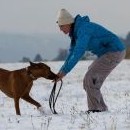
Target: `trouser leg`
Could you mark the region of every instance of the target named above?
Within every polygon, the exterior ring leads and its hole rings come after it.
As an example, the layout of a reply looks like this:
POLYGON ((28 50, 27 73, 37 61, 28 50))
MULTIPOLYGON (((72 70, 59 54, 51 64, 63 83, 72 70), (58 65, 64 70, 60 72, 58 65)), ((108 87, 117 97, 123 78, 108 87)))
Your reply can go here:
POLYGON ((115 67, 121 62, 125 55, 125 51, 122 52, 108 53, 94 61, 89 68, 89 69, 84 78, 84 80, 83 85, 85 90, 87 94, 87 98, 88 106, 89 110, 97 110, 106 111, 108 109, 103 99, 103 97, 101 93, 100 89, 103 83, 106 78, 115 67))
POLYGON ((84 79, 84 87, 87 93, 87 97, 88 105, 89 110, 99 110, 103 111, 107 110, 107 107, 103 99, 100 89, 104 80, 104 79, 98 76, 98 77, 93 75, 96 73, 93 73, 93 71, 90 72, 90 70, 86 75, 84 79))

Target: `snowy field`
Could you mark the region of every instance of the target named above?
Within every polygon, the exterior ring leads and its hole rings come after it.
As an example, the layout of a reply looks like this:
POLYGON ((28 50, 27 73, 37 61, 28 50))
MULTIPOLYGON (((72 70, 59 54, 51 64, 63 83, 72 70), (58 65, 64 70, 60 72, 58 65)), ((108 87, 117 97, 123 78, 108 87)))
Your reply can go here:
MULTIPOLYGON (((130 130, 130 61, 124 60, 109 76, 104 83, 102 89, 103 96, 105 101, 108 106, 109 110, 108 112, 97 113, 93 113, 89 115, 83 113, 87 108, 87 103, 86 94, 82 86, 82 81, 86 71, 88 67, 92 61, 83 61, 79 62, 73 70, 64 78, 63 82, 63 86, 60 94, 56 104, 56 109, 59 114, 57 115, 53 115, 50 110, 49 105, 49 97, 53 84, 52 82, 43 78, 39 79, 35 81, 32 89, 30 95, 44 106, 45 114, 41 114, 36 108, 36 107, 22 100, 20 102, 21 116, 16 116, 15 114, 14 103, 13 99, 9 98, 0 91, 0 130, 130 130)), ((11 64, 0 64, 0 68, 11 70, 18 69, 25 67, 29 65, 28 63, 15 63, 11 64)), ((57 73, 63 62, 46 62, 52 69, 56 73, 57 73)), ((58 82, 58 87, 60 84, 58 82)))

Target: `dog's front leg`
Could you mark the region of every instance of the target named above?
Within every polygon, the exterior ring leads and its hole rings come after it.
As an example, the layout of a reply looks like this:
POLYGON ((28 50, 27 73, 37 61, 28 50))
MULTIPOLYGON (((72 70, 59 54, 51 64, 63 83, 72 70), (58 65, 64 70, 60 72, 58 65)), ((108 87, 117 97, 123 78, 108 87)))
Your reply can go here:
POLYGON ((41 107, 41 104, 40 104, 31 97, 30 97, 29 93, 27 93, 21 98, 24 100, 34 105, 38 108, 41 107))
POLYGON ((19 100, 20 98, 19 97, 15 97, 14 100, 16 113, 17 115, 21 115, 19 105, 19 100))

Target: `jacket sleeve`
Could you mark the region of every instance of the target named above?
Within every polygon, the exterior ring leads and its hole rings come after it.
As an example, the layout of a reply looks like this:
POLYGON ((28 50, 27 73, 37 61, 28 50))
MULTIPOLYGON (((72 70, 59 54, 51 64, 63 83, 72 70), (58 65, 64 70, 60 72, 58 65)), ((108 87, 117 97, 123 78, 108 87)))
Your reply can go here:
POLYGON ((70 46, 69 53, 65 61, 63 66, 61 68, 59 72, 61 72, 65 65, 66 63, 67 65, 67 61, 69 61, 69 59, 71 56, 73 52, 74 48, 74 46, 70 46))
POLYGON ((71 52, 65 62, 60 70, 60 72, 64 73, 65 74, 66 74, 72 70, 72 69, 77 63, 84 54, 88 47, 88 43, 90 39, 90 35, 85 32, 84 33, 82 29, 81 31, 79 31, 77 36, 76 43, 76 44, 71 52))

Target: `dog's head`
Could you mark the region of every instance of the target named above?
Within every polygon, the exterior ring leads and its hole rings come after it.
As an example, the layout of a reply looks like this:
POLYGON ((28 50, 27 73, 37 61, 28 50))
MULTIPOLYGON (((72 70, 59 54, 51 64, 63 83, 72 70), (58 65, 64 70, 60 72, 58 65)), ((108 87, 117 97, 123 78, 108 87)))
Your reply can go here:
POLYGON ((30 62, 30 66, 28 68, 28 72, 32 74, 34 77, 38 78, 43 77, 47 79, 54 80, 57 78, 57 75, 51 71, 50 67, 47 65, 43 63, 36 63, 30 62))

